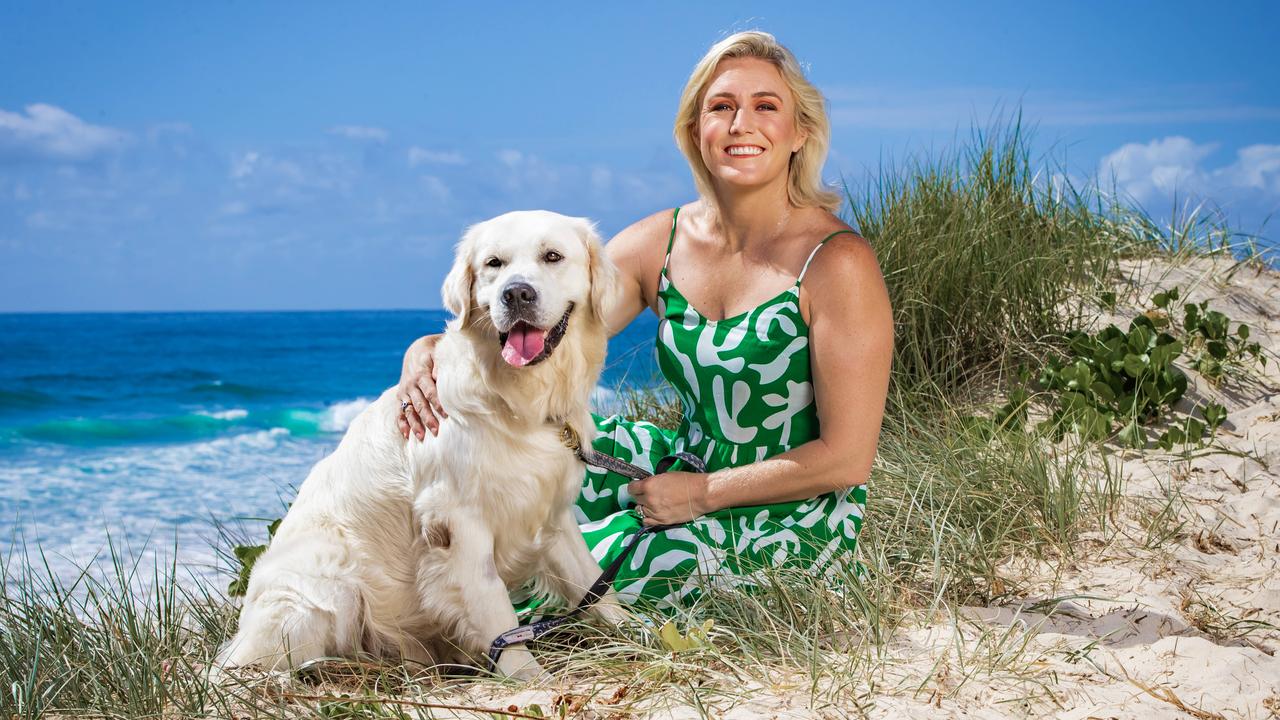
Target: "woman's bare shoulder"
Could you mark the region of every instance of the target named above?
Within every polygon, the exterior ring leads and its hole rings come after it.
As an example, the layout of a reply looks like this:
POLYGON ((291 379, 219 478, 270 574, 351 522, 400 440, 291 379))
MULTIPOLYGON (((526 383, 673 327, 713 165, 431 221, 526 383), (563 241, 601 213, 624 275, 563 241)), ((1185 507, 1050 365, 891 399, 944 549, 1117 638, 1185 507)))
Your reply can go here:
POLYGON ((830 220, 822 223, 814 234, 827 239, 822 250, 815 255, 803 282, 805 306, 821 306, 823 310, 843 307, 850 309, 869 305, 879 310, 888 310, 887 293, 879 263, 872 245, 855 230, 834 216, 830 216, 830 220))
POLYGON ((673 211, 668 209, 654 213, 628 226, 613 237, 606 245, 606 251, 609 257, 624 275, 630 278, 638 287, 644 303, 652 308, 656 291, 657 277, 661 270, 668 240, 672 230, 673 211))
POLYGON ((673 215, 673 211, 669 209, 654 213, 633 223, 615 235, 607 245, 612 251, 621 250, 626 251, 641 250, 646 246, 655 244, 655 239, 661 239, 663 248, 671 230, 673 215))

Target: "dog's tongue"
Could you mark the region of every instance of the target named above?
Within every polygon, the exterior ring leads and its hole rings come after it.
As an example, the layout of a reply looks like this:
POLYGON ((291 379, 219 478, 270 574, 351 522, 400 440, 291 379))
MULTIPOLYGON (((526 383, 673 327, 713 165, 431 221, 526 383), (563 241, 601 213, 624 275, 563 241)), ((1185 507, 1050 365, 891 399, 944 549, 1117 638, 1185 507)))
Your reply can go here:
POLYGON ((545 344, 546 332, 520 321, 510 330, 501 354, 504 360, 514 367, 522 367, 526 365, 543 352, 545 344))

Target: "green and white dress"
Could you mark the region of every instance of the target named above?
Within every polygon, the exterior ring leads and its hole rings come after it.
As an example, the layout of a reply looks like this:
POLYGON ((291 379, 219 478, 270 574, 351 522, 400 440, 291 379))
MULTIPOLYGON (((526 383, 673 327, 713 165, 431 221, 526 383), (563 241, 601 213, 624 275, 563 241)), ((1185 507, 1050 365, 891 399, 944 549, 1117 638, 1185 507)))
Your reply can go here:
MULTIPOLYGON (((683 403, 684 421, 674 434, 650 423, 598 417, 595 449, 649 470, 665 455, 684 450, 705 459, 708 472, 760 461, 819 437, 819 425, 812 383, 808 329, 799 309, 799 290, 806 270, 828 235, 812 252, 793 286, 750 311, 718 321, 702 317, 671 282, 667 268, 675 238, 677 208, 658 289, 660 321, 656 345, 658 366, 683 403)), ((729 587, 750 584, 752 571, 769 566, 801 567, 822 575, 852 565, 866 501, 865 485, 803 501, 724 509, 701 517, 683 527, 644 536, 612 585, 623 602, 645 601, 661 609, 689 603, 706 587, 729 587)), ((602 567, 608 564, 643 525, 626 488, 629 478, 590 465, 575 509, 589 548, 602 567)))

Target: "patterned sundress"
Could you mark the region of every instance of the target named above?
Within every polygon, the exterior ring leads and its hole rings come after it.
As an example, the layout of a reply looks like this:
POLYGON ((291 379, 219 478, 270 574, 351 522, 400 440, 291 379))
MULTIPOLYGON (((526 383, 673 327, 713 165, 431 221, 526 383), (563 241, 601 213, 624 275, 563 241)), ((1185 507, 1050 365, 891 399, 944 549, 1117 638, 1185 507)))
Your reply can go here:
MULTIPOLYGON (((596 417, 599 434, 593 448, 649 470, 665 455, 684 450, 705 459, 708 472, 760 461, 819 437, 819 425, 812 383, 808 330, 799 308, 799 289, 813 256, 834 233, 814 248, 793 286, 749 311, 721 320, 709 320, 697 312, 671 281, 667 268, 676 233, 676 209, 658 291, 659 325, 656 346, 659 369, 677 393, 684 409, 682 425, 673 433, 646 422, 596 417)), ((623 603, 645 602, 659 609, 685 606, 709 587, 732 587, 752 584, 751 574, 762 567, 802 567, 816 574, 830 574, 841 568, 852 568, 866 500, 866 486, 862 485, 803 501, 730 508, 707 514, 682 527, 644 536, 612 585, 623 603)), ((589 465, 575 510, 589 548, 602 567, 609 563, 643 525, 626 488, 629 478, 589 465)))

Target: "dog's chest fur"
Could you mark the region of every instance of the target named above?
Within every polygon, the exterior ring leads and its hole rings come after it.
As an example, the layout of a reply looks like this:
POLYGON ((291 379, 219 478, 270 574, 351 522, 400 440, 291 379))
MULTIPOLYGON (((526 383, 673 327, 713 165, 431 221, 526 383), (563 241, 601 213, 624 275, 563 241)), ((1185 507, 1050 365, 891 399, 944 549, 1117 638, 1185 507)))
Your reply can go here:
POLYGON ((442 425, 440 442, 432 443, 423 464, 410 460, 416 482, 414 508, 428 546, 453 543, 458 533, 485 533, 493 536, 493 562, 499 575, 509 587, 524 583, 534 572, 543 549, 554 539, 555 516, 574 501, 581 483, 582 465, 559 440, 559 426, 544 422, 521 427, 489 422, 483 417, 452 416, 442 425), (455 433, 456 437, 444 438, 445 433, 455 433))

